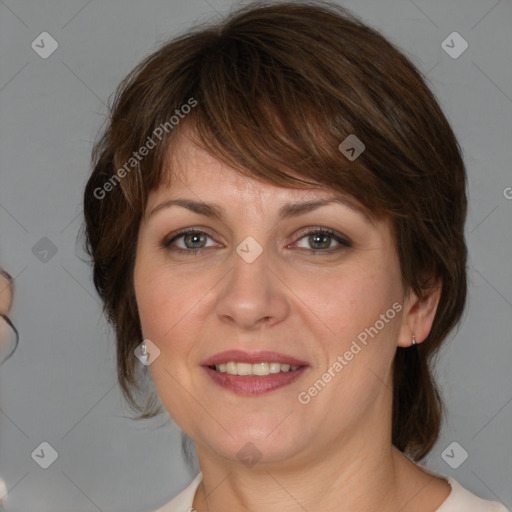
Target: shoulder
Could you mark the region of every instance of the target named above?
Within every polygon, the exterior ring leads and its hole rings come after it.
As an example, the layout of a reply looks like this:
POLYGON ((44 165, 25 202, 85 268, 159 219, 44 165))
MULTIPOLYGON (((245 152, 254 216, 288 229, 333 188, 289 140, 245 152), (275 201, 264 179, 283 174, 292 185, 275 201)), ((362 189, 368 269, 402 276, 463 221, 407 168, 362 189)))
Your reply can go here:
POLYGON ((189 512, 192 510, 192 506, 196 490, 200 483, 202 478, 202 474, 200 472, 189 485, 180 493, 174 498, 156 511, 154 512, 189 512))
POLYGON ((436 512, 465 512, 469 511, 474 512, 510 512, 501 504, 495 501, 489 501, 478 497, 462 486, 455 480, 452 478, 446 478, 453 490, 443 504, 438 508, 436 512))

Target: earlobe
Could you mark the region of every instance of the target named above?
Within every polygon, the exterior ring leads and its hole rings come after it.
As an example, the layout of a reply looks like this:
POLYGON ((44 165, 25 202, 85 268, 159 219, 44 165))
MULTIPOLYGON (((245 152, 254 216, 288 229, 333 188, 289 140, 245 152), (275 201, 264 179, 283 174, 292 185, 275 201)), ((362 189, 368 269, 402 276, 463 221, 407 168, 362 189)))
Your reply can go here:
POLYGON ((404 313, 402 325, 398 338, 397 345, 404 348, 420 344, 426 339, 430 332, 436 314, 442 291, 442 285, 440 281, 430 288, 425 294, 423 298, 418 297, 414 292, 411 292, 404 306, 404 313))

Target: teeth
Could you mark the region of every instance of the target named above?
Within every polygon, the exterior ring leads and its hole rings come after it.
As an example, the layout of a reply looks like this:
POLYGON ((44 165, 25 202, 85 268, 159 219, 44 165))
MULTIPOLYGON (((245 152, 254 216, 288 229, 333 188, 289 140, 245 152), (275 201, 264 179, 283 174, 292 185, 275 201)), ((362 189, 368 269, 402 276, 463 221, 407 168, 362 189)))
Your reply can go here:
POLYGON ((301 366, 291 366, 288 364, 282 364, 278 362, 262 362, 254 364, 230 361, 230 362, 215 365, 215 369, 220 372, 224 372, 233 375, 252 376, 250 375, 264 376, 281 372, 296 371, 301 366))
POLYGON ((269 366, 269 373, 279 373, 281 370, 281 364, 277 362, 271 362, 269 366))
POLYGON ((236 363, 236 371, 238 375, 251 375, 252 373, 252 364, 246 363, 236 363))
POLYGON ((248 365, 252 371, 254 375, 264 376, 269 374, 270 372, 270 364, 266 362, 261 362, 263 363, 258 363, 250 365, 248 365))

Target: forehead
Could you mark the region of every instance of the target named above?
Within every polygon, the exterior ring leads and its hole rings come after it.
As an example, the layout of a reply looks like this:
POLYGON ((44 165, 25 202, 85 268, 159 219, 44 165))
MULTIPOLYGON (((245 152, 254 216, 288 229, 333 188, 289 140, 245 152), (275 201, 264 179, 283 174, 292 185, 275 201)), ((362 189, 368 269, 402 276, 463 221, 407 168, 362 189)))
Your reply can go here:
MULTIPOLYGON (((225 163, 196 144, 189 132, 185 132, 175 139, 169 148, 164 175, 164 180, 158 188, 151 193, 148 202, 148 209, 159 201, 169 197, 186 195, 198 200, 214 199, 239 202, 250 201, 280 203, 287 201, 342 198, 348 204, 358 210, 364 210, 364 206, 354 198, 339 191, 334 190, 311 178, 307 178, 314 186, 305 185, 300 188, 287 187, 245 174, 225 163)), ((284 170, 287 174, 305 179, 288 168, 284 170)))
POLYGON ((212 190, 221 195, 229 190, 251 195, 277 194, 280 189, 283 193, 291 192, 299 195, 303 194, 305 190, 285 188, 244 174, 206 151, 196 144, 192 138, 185 135, 171 148, 167 172, 171 172, 174 183, 172 188, 179 187, 184 188, 193 186, 205 190, 212 190))

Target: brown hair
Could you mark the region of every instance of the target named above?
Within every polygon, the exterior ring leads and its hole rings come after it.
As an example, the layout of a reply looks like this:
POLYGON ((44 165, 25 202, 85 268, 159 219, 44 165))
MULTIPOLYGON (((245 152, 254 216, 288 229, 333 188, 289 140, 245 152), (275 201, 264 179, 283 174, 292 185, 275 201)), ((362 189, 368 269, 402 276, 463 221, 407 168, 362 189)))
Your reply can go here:
POLYGON ((187 126, 204 149, 244 174, 278 185, 297 188, 320 185, 353 195, 373 217, 389 216, 392 220, 404 287, 424 297, 436 278, 442 281, 441 297, 430 334, 422 344, 406 349, 398 348, 394 365, 392 443, 417 461, 427 454, 438 437, 442 416, 442 402, 430 370, 433 357, 464 311, 466 296, 466 248, 463 231, 466 212, 466 176, 459 145, 443 112, 416 67, 380 34, 337 5, 280 2, 241 8, 223 21, 196 28, 164 45, 138 65, 121 83, 113 102, 110 122, 93 151, 94 170, 86 186, 84 200, 86 244, 94 263, 94 282, 116 334, 118 378, 123 394, 140 419, 151 417, 162 411, 153 392, 144 405, 139 404, 135 394, 147 397, 143 384, 147 371, 136 360, 133 351, 142 339, 132 280, 138 227, 150 191, 172 178, 165 168, 172 139, 187 126), (355 134, 367 147, 357 159, 351 161, 337 147, 349 134, 355 134))

